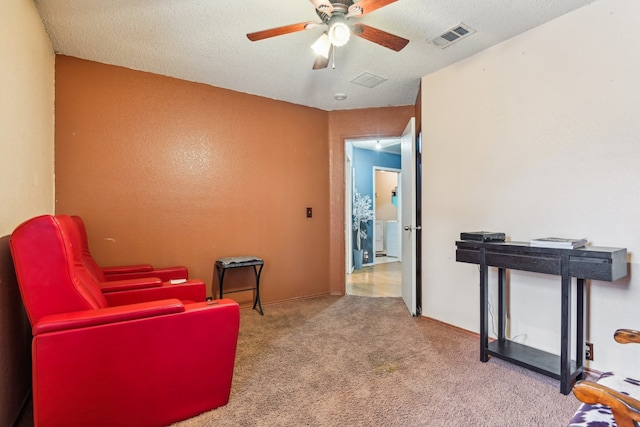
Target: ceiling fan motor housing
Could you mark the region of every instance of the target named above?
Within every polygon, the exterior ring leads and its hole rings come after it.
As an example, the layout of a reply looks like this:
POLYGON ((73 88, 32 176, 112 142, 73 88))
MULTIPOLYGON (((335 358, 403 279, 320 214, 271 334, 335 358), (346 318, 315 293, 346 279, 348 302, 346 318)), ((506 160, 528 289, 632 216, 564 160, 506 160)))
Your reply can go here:
POLYGON ((328 23, 328 22, 332 16, 337 14, 346 15, 350 6, 354 4, 353 0, 334 0, 330 2, 333 6, 333 15, 329 15, 317 9, 316 8, 316 12, 320 18, 324 23, 328 23))

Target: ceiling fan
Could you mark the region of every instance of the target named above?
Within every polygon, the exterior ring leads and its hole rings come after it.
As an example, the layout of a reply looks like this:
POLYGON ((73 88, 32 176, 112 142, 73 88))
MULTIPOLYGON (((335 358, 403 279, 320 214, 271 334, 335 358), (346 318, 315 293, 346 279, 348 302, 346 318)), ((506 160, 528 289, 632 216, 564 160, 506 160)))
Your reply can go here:
POLYGON ((351 34, 362 38, 398 52, 404 48, 410 41, 384 31, 359 23, 350 23, 351 18, 357 18, 397 1, 396 0, 310 0, 322 22, 304 22, 270 29, 247 34, 249 40, 254 41, 320 27, 326 27, 325 31, 312 46, 317 55, 312 69, 321 69, 326 68, 333 51, 334 46, 342 46, 346 44, 351 34))

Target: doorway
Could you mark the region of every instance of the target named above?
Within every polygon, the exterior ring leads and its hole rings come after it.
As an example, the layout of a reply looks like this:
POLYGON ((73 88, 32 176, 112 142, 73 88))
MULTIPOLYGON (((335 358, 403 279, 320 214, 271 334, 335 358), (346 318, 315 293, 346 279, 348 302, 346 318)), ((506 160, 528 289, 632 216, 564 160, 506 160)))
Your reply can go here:
POLYGON ((400 184, 401 168, 400 148, 401 137, 396 138, 349 140, 345 140, 345 236, 346 294, 353 295, 380 297, 402 297, 402 280, 400 232, 400 184), (367 237, 361 244, 363 251, 363 267, 356 270, 352 251, 356 237, 353 227, 351 211, 356 193, 370 196, 374 219, 368 222, 365 231, 367 237))

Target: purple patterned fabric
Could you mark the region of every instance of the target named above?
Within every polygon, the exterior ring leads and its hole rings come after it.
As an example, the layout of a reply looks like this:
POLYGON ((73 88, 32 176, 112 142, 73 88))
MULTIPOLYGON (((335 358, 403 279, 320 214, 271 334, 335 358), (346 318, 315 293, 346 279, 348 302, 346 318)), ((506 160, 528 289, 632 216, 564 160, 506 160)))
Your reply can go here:
POLYGON ((569 424, 569 427, 612 427, 616 426, 610 407, 598 404, 592 405, 584 403, 580 406, 578 410, 574 415, 569 424))

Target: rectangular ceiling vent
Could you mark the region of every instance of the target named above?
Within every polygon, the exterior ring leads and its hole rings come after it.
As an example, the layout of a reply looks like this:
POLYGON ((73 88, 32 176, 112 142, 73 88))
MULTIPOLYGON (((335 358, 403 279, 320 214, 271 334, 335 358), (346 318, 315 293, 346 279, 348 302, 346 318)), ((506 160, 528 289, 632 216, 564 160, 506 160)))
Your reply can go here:
POLYGON ((351 81, 356 84, 369 88, 372 88, 386 81, 388 79, 378 76, 377 76, 368 72, 365 72, 360 75, 351 81))
POLYGON ((467 37, 476 32, 477 31, 468 26, 464 24, 460 23, 441 34, 427 41, 443 49, 460 40, 467 37))

